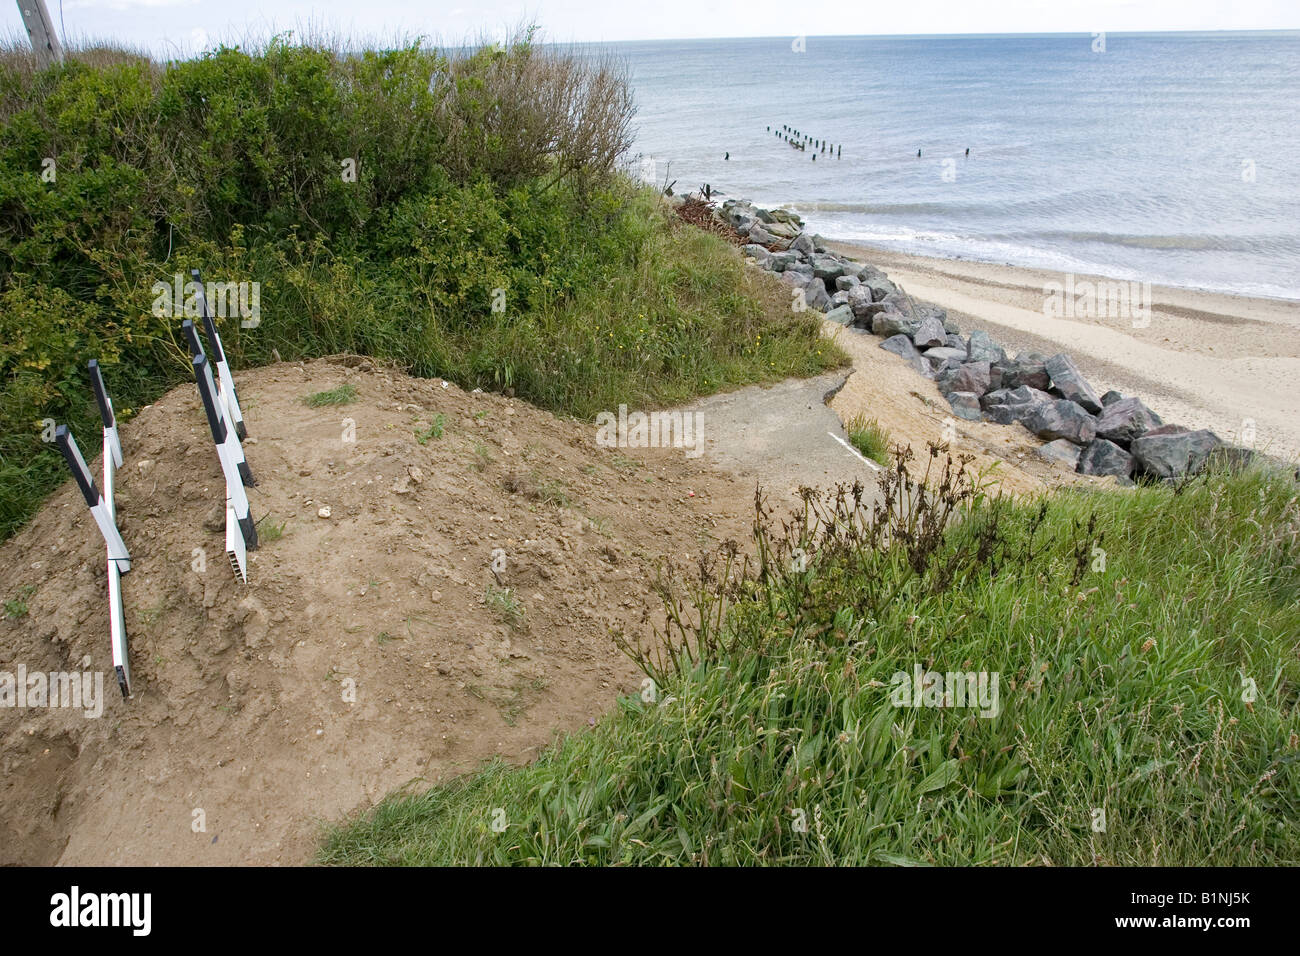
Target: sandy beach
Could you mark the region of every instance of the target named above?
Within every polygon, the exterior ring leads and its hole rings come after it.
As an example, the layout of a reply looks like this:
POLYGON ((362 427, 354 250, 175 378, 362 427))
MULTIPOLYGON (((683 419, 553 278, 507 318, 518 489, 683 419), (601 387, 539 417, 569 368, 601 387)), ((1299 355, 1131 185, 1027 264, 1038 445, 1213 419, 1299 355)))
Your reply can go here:
MULTIPOLYGON (((1139 397, 1168 422, 1213 430, 1223 439, 1253 447, 1289 461, 1300 458, 1300 301, 1245 297, 1152 285, 1150 321, 1138 329, 1131 318, 1065 318, 1045 314, 1046 283, 1067 283, 1066 275, 1049 271, 965 260, 926 258, 858 244, 829 242, 830 249, 878 266, 915 298, 947 308, 964 330, 982 328, 1010 349, 1069 353, 1098 390, 1114 389, 1139 397)), ((1106 277, 1075 275, 1075 283, 1106 277)))

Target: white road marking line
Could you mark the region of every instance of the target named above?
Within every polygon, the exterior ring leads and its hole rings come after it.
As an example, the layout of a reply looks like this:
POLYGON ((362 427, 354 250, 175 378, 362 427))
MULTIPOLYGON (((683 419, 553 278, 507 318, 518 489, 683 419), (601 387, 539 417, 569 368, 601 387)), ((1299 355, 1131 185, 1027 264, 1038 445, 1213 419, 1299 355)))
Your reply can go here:
POLYGON ((879 471, 880 466, 864 456, 856 449, 843 439, 828 430, 827 434, 842 445, 862 461, 873 469, 879 471))

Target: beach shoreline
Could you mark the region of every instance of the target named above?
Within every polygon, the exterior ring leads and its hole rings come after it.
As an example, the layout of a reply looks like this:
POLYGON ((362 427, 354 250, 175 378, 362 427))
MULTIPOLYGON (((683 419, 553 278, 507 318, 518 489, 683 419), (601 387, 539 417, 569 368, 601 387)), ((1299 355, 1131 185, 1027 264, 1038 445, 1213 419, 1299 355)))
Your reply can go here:
POLYGON ((1066 289, 1085 282, 1125 282, 1105 276, 1063 273, 1041 268, 922 256, 856 242, 824 239, 828 249, 881 268, 914 299, 946 308, 964 330, 982 329, 1014 351, 1067 352, 1099 391, 1113 389, 1140 398, 1166 421, 1197 428, 1210 428, 1226 441, 1248 446, 1290 462, 1300 458, 1300 301, 1249 296, 1149 284, 1149 314, 1136 318, 1049 315, 1050 282, 1066 289))

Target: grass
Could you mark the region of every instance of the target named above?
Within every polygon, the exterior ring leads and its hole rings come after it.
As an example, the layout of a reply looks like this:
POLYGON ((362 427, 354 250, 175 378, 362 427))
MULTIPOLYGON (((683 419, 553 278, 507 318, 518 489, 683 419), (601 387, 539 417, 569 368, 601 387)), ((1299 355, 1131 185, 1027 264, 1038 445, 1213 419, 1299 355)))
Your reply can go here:
POLYGON ((277 524, 273 521, 267 521, 270 515, 266 515, 258 525, 258 536, 260 544, 270 544, 282 539, 287 525, 287 519, 283 520, 277 524))
POLYGON ((501 620, 514 630, 523 627, 526 622, 526 616, 522 606, 513 590, 509 588, 497 588, 490 584, 486 588, 484 599, 489 609, 496 613, 501 620))
POLYGON ((566 484, 562 479, 554 478, 548 478, 537 480, 535 477, 537 498, 546 504, 561 508, 567 508, 571 506, 573 500, 566 484))
POLYGON ((414 432, 417 441, 422 445, 426 445, 430 439, 441 439, 444 433, 445 423, 445 414, 439 413, 434 416, 427 429, 416 428, 414 432))
POLYGON ((28 612, 27 598, 31 596, 36 590, 35 586, 28 585, 20 588, 15 597, 4 602, 5 616, 10 619, 16 619, 25 616, 28 612))
POLYGON ((887 510, 873 509, 848 489, 829 499, 808 497, 803 513, 780 520, 760 506, 751 558, 728 546, 684 578, 661 576, 668 626, 647 644, 623 643, 655 685, 654 703, 628 696, 590 730, 567 736, 523 769, 497 763, 427 792, 394 794, 371 811, 328 830, 318 857, 326 864, 581 864, 1296 865, 1300 860, 1300 549, 1300 502, 1293 478, 1261 471, 1210 475, 1181 489, 1079 490, 1028 503, 989 499, 959 464, 940 469, 929 493, 910 476, 894 483, 887 510), (996 717, 970 707, 898 706, 900 679, 916 669, 998 675, 1000 691, 996 717), (509 827, 497 834, 489 826, 495 808, 505 808, 509 827))
POLYGON ((355 387, 350 384, 345 384, 334 389, 318 392, 303 398, 303 402, 310 407, 320 407, 346 405, 356 400, 357 393, 355 387))
POLYGON ((865 457, 883 465, 889 463, 890 445, 890 436, 887 430, 874 419, 870 420, 862 413, 858 413, 846 425, 850 443, 865 457))

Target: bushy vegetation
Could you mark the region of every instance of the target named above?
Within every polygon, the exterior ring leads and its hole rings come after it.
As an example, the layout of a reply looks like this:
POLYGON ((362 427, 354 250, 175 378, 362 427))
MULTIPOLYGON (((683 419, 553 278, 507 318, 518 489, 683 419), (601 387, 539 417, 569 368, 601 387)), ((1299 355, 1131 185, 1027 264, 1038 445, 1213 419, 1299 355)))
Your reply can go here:
POLYGON ((871 504, 856 487, 823 497, 807 493, 804 511, 780 522, 759 502, 752 560, 728 546, 682 581, 663 580, 667 628, 648 643, 624 642, 649 682, 591 730, 563 739, 523 769, 497 763, 442 787, 393 795, 372 811, 327 833, 320 860, 332 864, 595 864, 1296 865, 1300 853, 1300 498, 1290 474, 1211 474, 1180 488, 1067 492, 1033 503, 989 500, 962 462, 931 458, 930 491, 913 479, 905 453, 889 470, 882 502, 871 504), (900 706, 900 689, 917 670, 999 675, 997 706, 900 706))
POLYGON ((67 421, 89 450, 97 421, 87 384, 86 361, 98 358, 122 418, 191 375, 178 314, 157 316, 155 286, 199 266, 206 281, 260 284, 256 322, 234 314, 218 323, 234 368, 347 351, 392 361, 418 375, 446 377, 465 387, 505 389, 552 410, 585 417, 622 403, 654 405, 725 387, 815 371, 842 358, 820 342, 814 319, 789 314, 748 280, 737 257, 719 240, 680 226, 654 196, 618 174, 633 114, 628 85, 616 64, 539 45, 526 31, 508 44, 449 53, 420 46, 352 54, 277 39, 256 50, 224 48, 196 60, 158 64, 130 53, 99 48, 72 55, 62 67, 38 71, 19 49, 0 56, 0 539, 18 528, 65 475, 61 459, 41 438, 45 420, 67 421))

